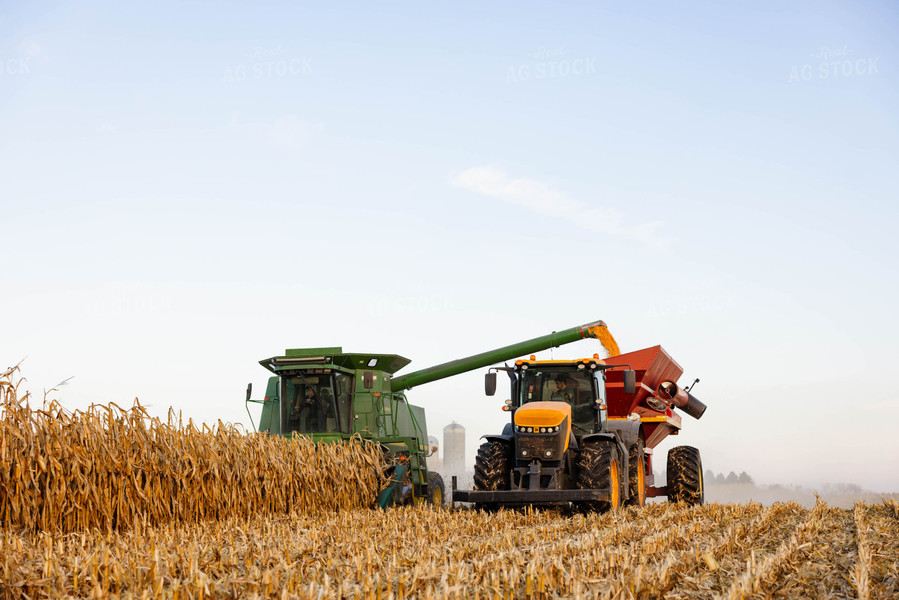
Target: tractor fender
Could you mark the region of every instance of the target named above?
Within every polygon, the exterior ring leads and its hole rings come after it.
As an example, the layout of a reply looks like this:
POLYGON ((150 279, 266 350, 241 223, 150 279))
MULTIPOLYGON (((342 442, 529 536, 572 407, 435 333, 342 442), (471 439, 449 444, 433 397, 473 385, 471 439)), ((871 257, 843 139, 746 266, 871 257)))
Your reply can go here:
POLYGON ((624 420, 608 421, 607 427, 610 432, 618 433, 627 448, 638 442, 639 440, 641 425, 640 421, 634 421, 628 419, 624 420))
POLYGON ((510 443, 514 441, 514 434, 513 427, 511 423, 507 423, 504 427, 502 433, 498 435, 487 435, 481 436, 481 439, 485 439, 489 441, 493 441, 508 442, 510 443))
POLYGON ((491 442, 498 442, 513 443, 513 436, 509 435, 510 436, 502 435, 484 435, 479 439, 484 439, 491 442))
POLYGON ((607 440, 616 443, 621 453, 627 454, 627 448, 624 444, 620 436, 612 432, 602 432, 582 436, 581 441, 581 446, 592 441, 603 440, 607 440))

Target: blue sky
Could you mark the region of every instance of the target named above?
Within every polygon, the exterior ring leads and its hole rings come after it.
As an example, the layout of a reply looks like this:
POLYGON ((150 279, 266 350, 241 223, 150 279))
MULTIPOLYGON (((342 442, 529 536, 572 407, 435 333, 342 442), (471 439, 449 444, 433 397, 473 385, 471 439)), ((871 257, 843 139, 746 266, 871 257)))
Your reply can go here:
MULTIPOLYGON (((247 380, 261 386, 267 373, 255 362, 289 347, 328 345, 408 355, 414 369, 602 317, 626 351, 660 343, 700 382, 695 393, 711 407, 701 422, 689 421, 677 442, 700 446, 708 469, 747 471, 763 482, 854 482, 874 490, 899 491, 899 444, 889 421, 899 402, 891 383, 898 354, 896 165, 899 152, 896 7, 888 3, 782 3, 619 6, 565 3, 416 4, 166 3, 59 2, 0 7, 0 255, 4 269, 0 308, 7 317, 0 343, 0 364, 23 363, 33 393, 75 375, 58 396, 71 408, 138 397, 159 415, 170 405, 196 419, 248 422, 241 400, 247 380)), ((480 435, 502 427, 499 401, 482 396, 481 372, 414 389, 435 434, 453 419, 469 429, 470 461, 480 435)), ((553 351, 555 357, 591 354, 598 349, 586 343, 553 351)))

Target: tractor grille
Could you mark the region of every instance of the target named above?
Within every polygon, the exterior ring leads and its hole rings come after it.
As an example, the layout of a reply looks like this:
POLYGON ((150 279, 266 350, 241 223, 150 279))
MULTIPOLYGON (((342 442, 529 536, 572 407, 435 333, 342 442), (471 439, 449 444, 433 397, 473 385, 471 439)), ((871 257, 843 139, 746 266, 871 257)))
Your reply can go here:
POLYGON ((559 460, 562 454, 560 434, 518 434, 517 439, 516 458, 526 460, 534 459, 545 460, 559 460), (546 452, 550 452, 549 456, 546 452))

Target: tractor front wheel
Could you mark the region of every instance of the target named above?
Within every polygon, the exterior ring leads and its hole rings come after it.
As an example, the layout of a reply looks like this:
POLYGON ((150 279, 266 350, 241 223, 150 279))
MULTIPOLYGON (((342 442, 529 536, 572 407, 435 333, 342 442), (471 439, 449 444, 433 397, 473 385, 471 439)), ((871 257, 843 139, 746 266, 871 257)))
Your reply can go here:
POLYGON ((702 505, 704 501, 704 487, 701 457, 698 449, 688 446, 679 446, 669 450, 667 460, 667 493, 669 502, 684 502, 690 505, 702 505))
MULTIPOLYGON (((488 441, 481 445, 476 456, 474 472, 474 489, 481 491, 498 491, 510 489, 511 451, 509 444, 499 441, 488 441)), ((476 507, 481 508, 489 508, 477 502, 476 507)))
POLYGON ((577 458, 577 483, 579 489, 609 489, 610 501, 596 501, 580 503, 583 509, 602 512, 619 509, 621 502, 621 478, 619 472, 619 462, 618 449, 615 444, 607 442, 585 444, 577 458))
POLYGON ((428 502, 438 508, 443 507, 445 496, 445 485, 441 475, 433 471, 428 471, 428 502))

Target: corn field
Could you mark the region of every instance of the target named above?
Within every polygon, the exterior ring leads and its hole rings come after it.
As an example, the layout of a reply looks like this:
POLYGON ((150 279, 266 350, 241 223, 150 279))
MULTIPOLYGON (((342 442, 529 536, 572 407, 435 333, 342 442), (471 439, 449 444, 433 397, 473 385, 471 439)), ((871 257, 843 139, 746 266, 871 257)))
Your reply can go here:
POLYGON ((195 522, 261 514, 330 510, 371 506, 382 484, 383 456, 378 446, 367 442, 315 446, 305 438, 286 439, 250 434, 220 422, 214 428, 179 422, 170 411, 168 423, 149 416, 139 404, 128 410, 110 404, 68 414, 56 402, 41 410, 30 409, 27 397, 18 398, 12 369, 0 375, 0 526, 8 530, 75 532, 99 529, 103 532, 173 522, 195 522))
POLYGON ((470 510, 446 511, 426 507, 310 513, 229 518, 201 523, 174 523, 110 533, 0 533, 0 596, 6 598, 75 597, 220 598, 559 598, 845 598, 882 599, 899 597, 899 505, 858 505, 855 510, 833 509, 822 503, 809 510, 793 503, 710 505, 695 508, 661 503, 604 514, 566 515, 550 511, 499 512, 492 514, 470 510))
POLYGON ((660 503, 603 514, 529 510, 488 513, 471 510, 437 510, 429 506, 376 510, 369 508, 382 484, 383 458, 377 446, 363 443, 315 446, 307 442, 247 434, 221 423, 214 429, 152 418, 138 405, 128 411, 112 406, 68 414, 52 402, 47 409, 33 410, 18 396, 9 371, 0 378, 0 598, 354 598, 363 599, 442 598, 571 598, 652 599, 841 598, 882 599, 899 597, 899 502, 839 509, 820 502, 808 509, 794 503, 685 505, 660 503))

